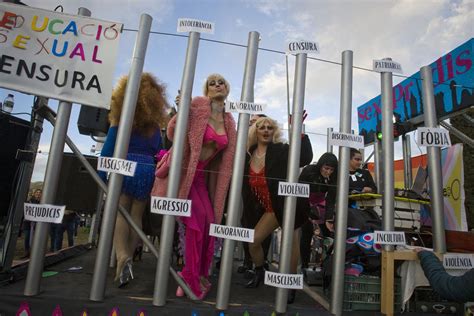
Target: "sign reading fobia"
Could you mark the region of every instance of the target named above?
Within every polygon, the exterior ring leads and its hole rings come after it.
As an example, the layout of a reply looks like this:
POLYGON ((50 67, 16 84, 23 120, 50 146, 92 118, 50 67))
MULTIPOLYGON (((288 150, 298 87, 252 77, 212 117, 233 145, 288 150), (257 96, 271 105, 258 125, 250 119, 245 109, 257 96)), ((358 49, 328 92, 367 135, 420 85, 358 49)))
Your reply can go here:
POLYGON ((25 220, 36 222, 61 223, 64 215, 65 210, 65 206, 59 206, 47 204, 42 204, 24 203, 24 214, 25 220))
POLYGON ((104 108, 108 108, 111 97, 113 78, 122 24, 43 10, 31 7, 0 3, 0 86, 5 88, 54 99, 104 108))
POLYGON ((417 142, 419 146, 432 147, 450 147, 451 143, 448 131, 444 129, 440 128, 433 128, 421 127, 417 129, 417 142))

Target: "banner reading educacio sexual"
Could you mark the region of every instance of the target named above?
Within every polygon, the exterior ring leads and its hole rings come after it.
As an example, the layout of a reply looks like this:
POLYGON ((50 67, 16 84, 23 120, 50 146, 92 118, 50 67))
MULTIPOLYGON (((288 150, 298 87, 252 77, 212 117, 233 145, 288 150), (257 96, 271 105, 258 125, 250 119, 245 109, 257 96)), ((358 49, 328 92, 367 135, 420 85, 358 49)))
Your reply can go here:
POLYGON ((113 78, 122 24, 55 12, 34 8, 4 3, 0 3, 0 86, 5 88, 54 99, 104 108, 109 108, 112 89, 113 78))

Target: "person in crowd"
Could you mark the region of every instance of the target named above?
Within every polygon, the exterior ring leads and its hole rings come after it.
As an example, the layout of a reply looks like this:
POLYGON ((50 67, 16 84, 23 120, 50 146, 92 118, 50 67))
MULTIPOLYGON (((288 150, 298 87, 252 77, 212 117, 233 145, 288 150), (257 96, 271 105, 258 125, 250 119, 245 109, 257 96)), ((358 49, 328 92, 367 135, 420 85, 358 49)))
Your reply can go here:
POLYGON ((351 147, 350 151, 349 174, 349 193, 377 193, 377 188, 373 179, 370 173, 367 169, 361 169, 362 159, 362 155, 360 151, 351 147))
POLYGON ((310 185, 310 194, 309 198, 298 198, 297 205, 298 212, 306 214, 308 219, 302 226, 302 233, 300 247, 302 269, 307 268, 310 260, 311 248, 311 241, 315 230, 319 230, 322 236, 330 236, 330 232, 326 226, 326 209, 328 214, 332 214, 335 207, 336 197, 337 170, 338 164, 337 158, 334 154, 327 152, 320 157, 317 163, 306 166, 302 171, 299 178, 299 183, 305 183, 310 185))
MULTIPOLYGON (((189 118, 183 152, 182 171, 179 188, 178 198, 192 200, 191 217, 179 217, 179 224, 184 226, 184 265, 182 270, 178 273, 198 298, 203 299, 212 287, 208 279, 213 257, 215 237, 209 236, 210 224, 221 224, 227 192, 230 184, 236 141, 236 125, 232 115, 225 112, 225 102, 230 90, 230 85, 220 74, 210 74, 207 79, 204 86, 204 96, 193 98, 191 104, 189 112, 189 118)), ((168 177, 169 162, 173 154, 171 149, 169 158, 163 157, 157 167, 155 183, 152 192, 152 196, 166 196, 168 177)), ((177 116, 170 120, 167 130, 168 139, 173 140, 177 116)), ((184 296, 183 288, 177 287, 176 296, 184 296)))
MULTIPOLYGON (((264 254, 261 243, 277 228, 282 225, 284 198, 278 194, 278 183, 285 180, 287 176, 289 145, 281 141, 281 132, 276 121, 268 117, 258 119, 250 129, 248 139, 248 150, 245 165, 243 186, 242 191, 244 219, 248 227, 254 226, 254 242, 249 245, 250 254, 255 265, 255 276, 247 283, 246 287, 258 287, 264 277, 264 254)), ((305 215, 297 213, 295 220, 295 233, 293 239, 293 251, 291 261, 291 271, 295 274, 299 257, 299 242, 298 229, 305 220, 305 215)), ((313 156, 311 144, 307 135, 303 135, 301 145, 300 166, 304 166, 311 162, 313 156)), ((295 291, 291 291, 288 301, 293 303, 295 295, 295 291)))
MULTIPOLYGON (((22 224, 22 228, 24 235, 24 257, 22 258, 29 258, 30 254, 31 246, 31 242, 33 235, 33 223, 25 219, 24 218, 22 224)), ((40 204, 41 202, 42 190, 40 189, 35 189, 28 203, 36 204, 40 204)))
MULTIPOLYGON (((143 73, 141 79, 136 107, 128 149, 127 159, 138 163, 133 177, 124 176, 121 194, 118 203, 129 212, 136 225, 141 227, 143 213, 153 184, 155 167, 154 156, 161 148, 161 142, 160 127, 166 126, 167 122, 166 108, 167 104, 164 85, 160 84, 156 78, 150 73, 143 73)), ((117 262, 115 281, 119 281, 119 287, 123 287, 133 278, 132 263, 133 254, 138 241, 138 236, 128 224, 122 215, 118 213, 115 226, 114 240, 117 262)), ((128 78, 124 76, 119 81, 112 94, 111 107, 109 115, 110 127, 101 154, 108 157, 113 156, 118 128, 120 121, 128 78)), ((105 179, 105 173, 101 172, 101 176, 105 179)))
POLYGON ((447 273, 442 264, 435 254, 432 252, 422 248, 415 248, 423 270, 425 275, 434 291, 438 293, 442 298, 453 301, 462 302, 462 303, 474 301, 474 269, 470 269, 464 274, 460 276, 453 276, 447 273))
POLYGON ((62 249, 63 240, 64 232, 67 232, 68 243, 68 247, 74 246, 74 232, 76 212, 69 210, 65 210, 63 218, 62 223, 58 225, 56 233, 54 247, 54 251, 58 251, 62 249))

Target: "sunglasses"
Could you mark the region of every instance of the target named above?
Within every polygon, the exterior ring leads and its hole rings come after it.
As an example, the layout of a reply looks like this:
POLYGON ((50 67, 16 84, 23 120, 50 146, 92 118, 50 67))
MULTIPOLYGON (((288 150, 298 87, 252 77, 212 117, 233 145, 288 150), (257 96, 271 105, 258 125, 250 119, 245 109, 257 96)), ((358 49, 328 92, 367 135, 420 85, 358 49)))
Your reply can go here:
POLYGON ((221 85, 225 85, 225 82, 221 79, 217 80, 218 81, 214 80, 211 80, 208 84, 208 86, 215 86, 217 84, 221 85))

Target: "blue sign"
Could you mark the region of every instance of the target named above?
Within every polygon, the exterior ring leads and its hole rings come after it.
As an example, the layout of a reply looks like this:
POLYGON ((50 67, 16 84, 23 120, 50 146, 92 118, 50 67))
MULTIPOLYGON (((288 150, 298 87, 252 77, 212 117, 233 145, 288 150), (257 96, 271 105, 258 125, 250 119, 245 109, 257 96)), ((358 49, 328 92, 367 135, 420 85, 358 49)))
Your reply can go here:
MULTIPOLYGON (((436 111, 438 118, 447 117, 456 112, 474 105, 474 37, 470 40, 433 62, 430 66, 432 68, 434 88, 436 111)), ((393 87, 393 109, 395 118, 399 122, 404 122, 418 116, 423 114, 423 103, 421 74, 418 72, 393 87)), ((358 107, 358 114, 359 134, 364 136, 365 144, 371 144, 374 140, 375 134, 381 130, 381 97, 380 95, 358 107)))

